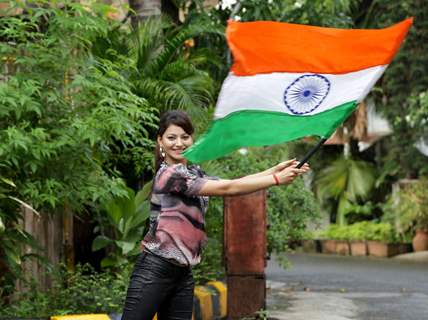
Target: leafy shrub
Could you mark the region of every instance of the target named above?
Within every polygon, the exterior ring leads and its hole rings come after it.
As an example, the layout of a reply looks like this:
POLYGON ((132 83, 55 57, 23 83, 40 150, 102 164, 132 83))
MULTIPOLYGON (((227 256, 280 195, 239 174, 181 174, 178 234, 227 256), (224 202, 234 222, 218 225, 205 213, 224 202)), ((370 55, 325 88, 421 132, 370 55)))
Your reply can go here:
POLYGON ((421 180, 423 179, 410 183, 403 187, 398 193, 398 202, 395 209, 398 219, 400 225, 404 231, 408 231, 413 234, 418 229, 428 230, 428 180, 421 180))
POLYGON ((130 275, 131 269, 129 265, 123 268, 121 273, 114 274, 109 271, 98 273, 89 265, 77 265, 75 271, 67 271, 65 266, 61 265, 51 273, 52 279, 52 288, 46 291, 40 291, 35 281, 27 282, 27 288, 15 295, 11 304, 0 304, 0 316, 29 317, 48 317, 52 315, 60 315, 82 313, 106 313, 121 312, 122 310, 130 275))
POLYGON ((348 227, 347 236, 347 240, 354 241, 361 241, 366 239, 366 235, 367 229, 369 224, 371 223, 367 221, 363 221, 361 222, 355 223, 351 225, 347 226, 348 227))
POLYGON ((312 240, 316 238, 316 232, 308 230, 304 230, 301 234, 302 237, 300 238, 303 240, 312 240))
POLYGON ((321 238, 327 239, 338 240, 348 240, 348 226, 344 226, 333 224, 331 224, 327 229, 320 233, 321 238))
POLYGON ((369 223, 368 225, 367 223, 366 236, 366 240, 380 241, 386 243, 393 243, 398 242, 397 236, 395 231, 392 225, 388 223, 369 223))
POLYGON ((147 219, 149 218, 150 212, 148 197, 150 193, 151 186, 151 182, 145 185, 137 194, 131 189, 127 189, 127 196, 113 198, 105 204, 105 209, 106 215, 99 219, 99 224, 94 230, 101 233, 94 240, 92 244, 92 250, 95 251, 106 247, 110 248, 108 256, 101 261, 101 267, 108 267, 120 269, 122 265, 128 263, 128 258, 139 254, 141 250, 140 245, 141 236, 144 232, 147 219), (111 231, 111 237, 106 231, 111 231))
POLYGON ((326 230, 320 232, 320 236, 325 239, 340 240, 358 241, 359 240, 368 240, 379 241, 387 243, 394 243, 399 241, 396 231, 390 223, 379 223, 371 221, 363 221, 355 224, 342 226, 333 224, 329 226, 326 230))

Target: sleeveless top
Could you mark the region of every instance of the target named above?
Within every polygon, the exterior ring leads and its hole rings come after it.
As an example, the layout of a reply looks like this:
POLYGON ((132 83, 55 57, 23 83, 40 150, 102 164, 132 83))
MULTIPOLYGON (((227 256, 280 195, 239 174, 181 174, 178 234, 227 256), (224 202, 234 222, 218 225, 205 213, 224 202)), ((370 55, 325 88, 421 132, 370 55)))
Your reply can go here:
POLYGON ((205 215, 208 204, 208 197, 197 195, 200 190, 207 180, 214 180, 218 178, 208 176, 196 165, 187 166, 183 164, 168 165, 164 162, 154 177, 151 199, 151 210, 149 231, 145 236, 142 244, 145 249, 158 256, 168 259, 177 264, 187 266, 193 266, 199 263, 201 254, 202 247, 206 244, 205 221, 205 215))

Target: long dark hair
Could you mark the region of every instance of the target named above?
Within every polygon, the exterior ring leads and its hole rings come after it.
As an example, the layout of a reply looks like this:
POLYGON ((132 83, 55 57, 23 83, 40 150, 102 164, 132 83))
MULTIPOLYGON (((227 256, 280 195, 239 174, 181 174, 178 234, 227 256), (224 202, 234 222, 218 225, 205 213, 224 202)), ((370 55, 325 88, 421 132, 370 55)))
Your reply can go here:
POLYGON ((155 172, 157 172, 163 160, 163 159, 160 153, 160 147, 157 141, 157 137, 162 136, 170 125, 175 125, 181 127, 187 134, 192 135, 194 130, 192 123, 187 113, 181 110, 171 110, 163 113, 160 119, 159 126, 157 133, 156 139, 155 158, 155 172))

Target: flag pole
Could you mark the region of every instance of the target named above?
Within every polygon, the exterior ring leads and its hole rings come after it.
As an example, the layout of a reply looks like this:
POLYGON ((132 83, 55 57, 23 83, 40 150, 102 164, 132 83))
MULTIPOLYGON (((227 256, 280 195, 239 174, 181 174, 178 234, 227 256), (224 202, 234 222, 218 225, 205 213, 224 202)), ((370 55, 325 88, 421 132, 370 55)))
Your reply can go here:
POLYGON ((301 168, 312 156, 327 140, 327 138, 323 138, 302 158, 297 166, 297 168, 301 168))

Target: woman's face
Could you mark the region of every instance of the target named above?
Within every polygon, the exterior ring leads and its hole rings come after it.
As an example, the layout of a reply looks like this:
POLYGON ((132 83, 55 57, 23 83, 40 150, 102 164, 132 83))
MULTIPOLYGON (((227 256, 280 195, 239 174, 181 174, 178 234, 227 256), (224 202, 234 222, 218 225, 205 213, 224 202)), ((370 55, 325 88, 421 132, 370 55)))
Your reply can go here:
POLYGON ((185 163, 186 159, 182 154, 185 150, 193 144, 193 140, 192 136, 188 134, 181 127, 171 124, 166 130, 162 136, 158 136, 158 144, 161 146, 165 153, 165 160, 168 164, 185 163))

